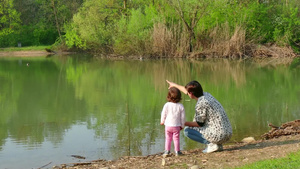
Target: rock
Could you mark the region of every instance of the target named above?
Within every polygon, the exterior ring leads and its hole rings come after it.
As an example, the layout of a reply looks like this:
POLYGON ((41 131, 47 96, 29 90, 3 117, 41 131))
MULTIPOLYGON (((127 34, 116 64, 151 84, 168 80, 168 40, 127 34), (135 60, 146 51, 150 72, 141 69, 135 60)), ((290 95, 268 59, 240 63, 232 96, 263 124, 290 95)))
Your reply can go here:
POLYGON ((199 166, 198 165, 194 165, 189 169, 199 169, 199 166))
POLYGON ((246 162, 250 159, 246 158, 241 161, 246 162))
POLYGON ((166 161, 165 163, 165 158, 163 158, 162 161, 162 166, 166 166, 165 165, 166 161))
POLYGON ((242 142, 245 143, 250 143, 255 141, 254 137, 247 137, 243 139, 242 142))

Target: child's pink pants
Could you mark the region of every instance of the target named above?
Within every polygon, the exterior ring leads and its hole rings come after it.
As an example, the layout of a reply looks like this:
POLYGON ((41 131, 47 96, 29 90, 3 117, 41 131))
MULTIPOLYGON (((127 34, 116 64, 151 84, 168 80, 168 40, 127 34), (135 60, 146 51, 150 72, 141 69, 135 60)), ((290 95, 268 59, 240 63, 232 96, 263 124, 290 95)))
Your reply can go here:
POLYGON ((172 139, 174 140, 174 145, 175 151, 180 151, 180 126, 165 126, 165 150, 170 151, 171 147, 172 139))

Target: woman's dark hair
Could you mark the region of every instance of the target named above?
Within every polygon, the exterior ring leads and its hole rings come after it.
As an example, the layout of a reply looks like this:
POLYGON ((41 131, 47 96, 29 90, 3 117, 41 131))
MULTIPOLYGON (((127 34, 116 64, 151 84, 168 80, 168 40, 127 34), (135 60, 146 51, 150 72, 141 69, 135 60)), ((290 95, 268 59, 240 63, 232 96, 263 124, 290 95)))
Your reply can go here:
POLYGON ((174 87, 171 87, 168 92, 167 99, 169 102, 177 103, 181 101, 181 94, 180 90, 174 87))
POLYGON ((197 81, 192 81, 188 83, 185 87, 188 92, 193 94, 194 96, 198 98, 202 96, 203 96, 203 90, 201 84, 197 81))

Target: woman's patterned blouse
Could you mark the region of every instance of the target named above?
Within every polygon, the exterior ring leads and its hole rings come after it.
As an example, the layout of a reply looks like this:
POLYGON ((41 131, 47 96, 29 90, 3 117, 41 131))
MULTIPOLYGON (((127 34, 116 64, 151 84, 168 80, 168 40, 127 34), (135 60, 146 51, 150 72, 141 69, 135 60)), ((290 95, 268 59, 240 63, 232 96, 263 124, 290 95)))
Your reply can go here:
POLYGON ((191 127, 199 132, 203 135, 205 139, 212 143, 219 144, 221 144, 227 141, 231 138, 232 134, 232 128, 229 120, 223 107, 210 93, 204 92, 203 96, 199 97, 195 107, 195 112, 194 121, 195 121, 199 124, 203 123, 203 127, 191 127))

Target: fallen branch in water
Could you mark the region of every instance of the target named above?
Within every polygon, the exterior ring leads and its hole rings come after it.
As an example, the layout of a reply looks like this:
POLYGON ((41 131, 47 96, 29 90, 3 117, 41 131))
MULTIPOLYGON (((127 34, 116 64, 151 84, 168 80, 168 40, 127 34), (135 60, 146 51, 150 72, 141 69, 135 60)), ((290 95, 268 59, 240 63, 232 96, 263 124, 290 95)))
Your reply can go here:
POLYGON ((53 162, 49 162, 49 163, 38 168, 38 169, 43 168, 47 166, 53 162))
POLYGON ((79 155, 72 155, 70 156, 76 158, 81 159, 85 159, 87 158, 79 155))
POLYGON ((295 135, 300 134, 300 120, 294 120, 296 121, 291 121, 283 124, 279 127, 275 126, 274 125, 270 123, 269 126, 273 128, 269 131, 269 132, 262 135, 262 138, 267 139, 277 138, 278 137, 288 135, 295 135))

